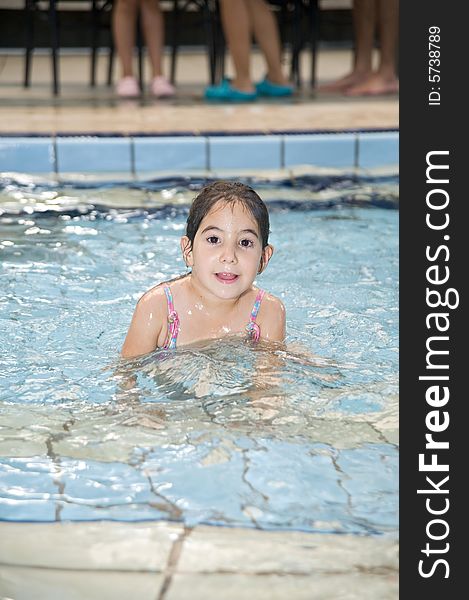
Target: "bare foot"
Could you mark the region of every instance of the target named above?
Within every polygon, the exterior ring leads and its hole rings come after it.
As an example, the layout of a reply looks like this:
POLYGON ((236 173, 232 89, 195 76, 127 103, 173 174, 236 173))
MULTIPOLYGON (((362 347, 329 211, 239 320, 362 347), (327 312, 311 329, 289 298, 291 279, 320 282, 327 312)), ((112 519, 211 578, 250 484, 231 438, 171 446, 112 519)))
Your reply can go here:
POLYGON ((333 82, 328 83, 318 86, 318 91, 325 92, 344 93, 347 88, 360 84, 368 79, 371 75, 371 71, 360 72, 354 71, 349 74, 333 82))
POLYGON ((395 94, 399 92, 399 82, 396 77, 388 78, 389 77, 384 77, 378 73, 373 74, 361 83, 350 87, 344 91, 344 94, 348 96, 371 96, 391 94, 395 94))

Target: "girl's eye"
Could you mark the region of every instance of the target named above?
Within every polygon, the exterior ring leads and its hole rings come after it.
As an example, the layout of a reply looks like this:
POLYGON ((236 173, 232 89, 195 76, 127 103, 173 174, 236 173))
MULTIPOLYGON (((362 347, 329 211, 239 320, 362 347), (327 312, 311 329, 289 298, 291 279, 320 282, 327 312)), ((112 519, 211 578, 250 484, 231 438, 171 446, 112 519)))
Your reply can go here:
POLYGON ((243 247, 253 247, 254 243, 252 240, 248 239, 243 239, 240 241, 240 245, 243 247))
POLYGON ((207 239, 207 240, 209 243, 210 244, 214 244, 218 243, 219 239, 217 236, 209 236, 207 239))

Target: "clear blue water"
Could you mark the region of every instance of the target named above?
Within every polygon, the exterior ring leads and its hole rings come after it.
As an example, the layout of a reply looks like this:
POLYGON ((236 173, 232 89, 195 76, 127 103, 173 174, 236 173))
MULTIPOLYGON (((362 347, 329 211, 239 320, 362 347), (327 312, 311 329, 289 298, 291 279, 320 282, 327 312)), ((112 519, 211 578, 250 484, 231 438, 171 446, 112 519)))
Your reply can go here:
POLYGON ((347 183, 261 191, 271 203, 271 240, 277 251, 258 284, 283 299, 287 309, 288 347, 260 345, 255 348, 237 338, 179 350, 163 360, 160 351, 130 362, 117 358, 137 299, 149 287, 184 272, 177 241, 184 231, 185 207, 194 194, 188 189, 144 186, 132 189, 51 186, 8 180, 0 192, 1 321, 0 452, 0 519, 14 521, 174 519, 186 522, 360 534, 397 532, 398 476, 397 416, 398 364, 398 212, 394 209, 367 206, 372 196, 384 207, 397 192, 396 180, 352 187, 347 183), (288 210, 303 207, 319 198, 315 210, 288 210))

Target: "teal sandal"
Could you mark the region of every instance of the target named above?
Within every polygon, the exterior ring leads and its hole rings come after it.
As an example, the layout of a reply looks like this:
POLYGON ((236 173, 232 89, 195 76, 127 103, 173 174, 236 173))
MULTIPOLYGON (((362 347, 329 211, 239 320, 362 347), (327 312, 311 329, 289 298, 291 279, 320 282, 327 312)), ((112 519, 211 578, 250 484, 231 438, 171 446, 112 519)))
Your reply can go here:
POLYGON ((257 96, 257 91, 249 92, 244 92, 231 86, 231 83, 229 79, 224 79, 219 85, 207 87, 205 91, 205 98, 208 100, 213 100, 223 102, 248 102, 256 100, 257 96))
POLYGON ((276 84, 271 82, 266 78, 257 84, 256 85, 256 89, 259 96, 274 97, 285 97, 293 95, 293 87, 288 85, 284 85, 276 84))

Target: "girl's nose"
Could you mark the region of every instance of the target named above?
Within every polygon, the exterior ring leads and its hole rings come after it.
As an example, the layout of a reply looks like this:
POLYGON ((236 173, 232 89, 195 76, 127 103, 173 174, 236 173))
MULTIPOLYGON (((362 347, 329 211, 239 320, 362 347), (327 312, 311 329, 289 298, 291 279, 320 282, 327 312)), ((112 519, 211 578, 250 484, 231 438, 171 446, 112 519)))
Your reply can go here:
POLYGON ((222 248, 222 250, 220 256, 220 262, 225 263, 230 263, 232 264, 237 262, 237 260, 235 248, 228 244, 222 248))

